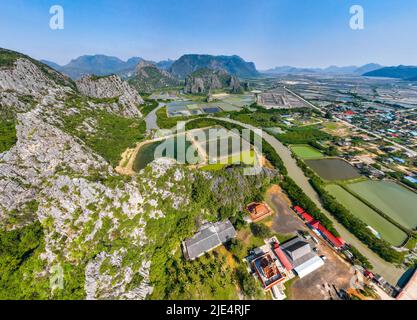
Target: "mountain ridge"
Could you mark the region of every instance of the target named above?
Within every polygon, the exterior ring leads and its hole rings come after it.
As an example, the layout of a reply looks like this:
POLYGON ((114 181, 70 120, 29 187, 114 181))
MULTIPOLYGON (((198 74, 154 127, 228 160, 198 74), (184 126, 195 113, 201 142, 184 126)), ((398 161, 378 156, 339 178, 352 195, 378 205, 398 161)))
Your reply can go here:
POLYGON ((350 74, 357 75, 361 75, 367 72, 373 71, 383 67, 378 64, 374 63, 370 63, 360 66, 338 66, 334 65, 324 68, 317 68, 311 67, 301 68, 289 66, 285 66, 277 67, 263 71, 261 73, 268 74, 327 74, 332 75, 330 74, 338 75, 344 74, 348 75, 350 74))
POLYGON ((260 75, 253 62, 247 62, 239 56, 235 55, 229 56, 221 55, 217 56, 204 54, 187 54, 182 56, 174 62, 169 70, 173 75, 181 79, 185 79, 190 74, 202 68, 215 69, 217 70, 222 69, 235 76, 242 78, 256 77, 260 75))
POLYGON ((364 76, 371 77, 381 77, 394 78, 411 81, 417 81, 417 66, 410 66, 400 65, 398 66, 386 67, 363 74, 364 76))

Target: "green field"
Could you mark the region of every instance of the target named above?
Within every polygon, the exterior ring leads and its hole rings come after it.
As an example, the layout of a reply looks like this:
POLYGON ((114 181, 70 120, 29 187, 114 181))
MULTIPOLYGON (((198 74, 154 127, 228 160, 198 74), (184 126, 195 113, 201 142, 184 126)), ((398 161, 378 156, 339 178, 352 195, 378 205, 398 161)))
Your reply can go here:
POLYGON ((338 185, 329 185, 325 188, 330 194, 336 198, 338 202, 344 206, 355 216, 361 219, 365 223, 377 231, 383 239, 395 246, 401 246, 407 238, 407 234, 384 218, 361 201, 338 185))
POLYGON ((237 164, 255 165, 255 151, 251 150, 252 151, 244 151, 239 154, 232 155, 227 159, 227 163, 219 163, 209 164, 205 166, 204 166, 200 169, 207 171, 217 171, 222 169, 228 165, 237 164))
POLYGON ((292 152, 299 157, 303 159, 313 159, 322 158, 323 154, 318 150, 308 145, 292 145, 291 148, 292 152))
POLYGON ((367 181, 365 182, 356 183, 348 185, 348 188, 370 203, 403 226, 409 229, 414 229, 417 225, 417 194, 403 187, 396 183, 387 181, 367 181))

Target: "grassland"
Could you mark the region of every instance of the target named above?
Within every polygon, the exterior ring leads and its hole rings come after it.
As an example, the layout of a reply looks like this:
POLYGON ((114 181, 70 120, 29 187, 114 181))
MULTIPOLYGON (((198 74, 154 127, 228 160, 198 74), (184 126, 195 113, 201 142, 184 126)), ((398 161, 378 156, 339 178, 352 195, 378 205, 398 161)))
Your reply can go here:
POLYGON ((292 145, 290 148, 295 155, 303 159, 315 159, 322 158, 323 154, 318 150, 308 145, 292 145))
POLYGON ((378 232, 383 239, 395 246, 401 246, 407 238, 407 234, 398 228, 365 204, 338 185, 327 185, 326 190, 337 199, 339 203, 346 207, 353 215, 359 218, 378 232))
POLYGON ((396 221, 403 226, 409 229, 415 229, 417 222, 417 194, 405 188, 394 182, 384 181, 368 181, 359 183, 349 184, 347 188, 357 194, 366 201, 370 203, 383 212, 392 219, 396 221))
POLYGON ((221 163, 209 164, 205 166, 204 166, 200 169, 207 171, 217 171, 222 169, 228 165, 236 164, 240 164, 253 165, 255 161, 255 153, 252 149, 251 151, 243 151, 242 153, 238 154, 232 155, 228 158, 226 163, 221 163))

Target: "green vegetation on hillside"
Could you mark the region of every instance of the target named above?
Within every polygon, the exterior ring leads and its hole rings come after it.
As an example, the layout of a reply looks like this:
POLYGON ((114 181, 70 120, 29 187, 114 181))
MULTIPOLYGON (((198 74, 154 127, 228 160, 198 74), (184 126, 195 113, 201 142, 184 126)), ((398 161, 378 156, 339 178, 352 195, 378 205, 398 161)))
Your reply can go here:
MULTIPOLYGON (((243 283, 236 280, 236 274, 229 269, 221 257, 214 258, 212 254, 200 258, 194 262, 186 262, 179 256, 181 241, 193 235, 197 228, 197 221, 205 220, 216 221, 229 218, 237 228, 244 224, 242 217, 245 203, 261 199, 265 190, 270 183, 270 179, 265 175, 245 176, 241 168, 233 168, 232 172, 224 170, 212 173, 212 177, 209 181, 200 171, 193 171, 193 182, 181 186, 177 185, 178 188, 186 187, 186 192, 192 199, 183 210, 178 211, 172 208, 171 204, 165 201, 161 202, 158 208, 164 212, 165 217, 157 220, 151 219, 147 221, 146 233, 150 243, 146 250, 152 261, 150 281, 154 288, 151 299, 166 299, 170 298, 185 299, 194 299, 198 298, 211 299, 236 298, 236 284, 243 283), (210 279, 205 279, 208 266, 211 268, 210 279), (226 284, 222 278, 227 279, 226 284)), ((164 179, 159 179, 158 184, 164 183, 164 179)))
POLYGON ((129 147, 134 147, 136 143, 143 139, 146 129, 145 123, 142 119, 130 118, 126 118, 112 114, 102 110, 93 110, 84 108, 85 98, 75 96, 66 101, 67 107, 77 107, 80 112, 69 116, 63 116, 64 120, 64 129, 73 135, 81 139, 93 150, 107 160, 110 164, 114 166, 118 164, 121 158, 121 154, 129 147), (94 127, 96 131, 89 132, 82 127, 83 123, 90 120, 95 123, 94 127))
POLYGON ((16 124, 14 120, 12 119, 2 119, 4 118, 0 119, 0 153, 7 151, 12 147, 14 146, 17 141, 16 132, 16 124))
POLYGON ((43 232, 40 223, 37 222, 20 229, 16 229, 12 231, 0 231, 0 300, 11 299, 45 299, 45 285, 49 285, 42 276, 39 276, 38 281, 33 281, 36 273, 43 271, 43 266, 37 258, 44 248, 43 232))

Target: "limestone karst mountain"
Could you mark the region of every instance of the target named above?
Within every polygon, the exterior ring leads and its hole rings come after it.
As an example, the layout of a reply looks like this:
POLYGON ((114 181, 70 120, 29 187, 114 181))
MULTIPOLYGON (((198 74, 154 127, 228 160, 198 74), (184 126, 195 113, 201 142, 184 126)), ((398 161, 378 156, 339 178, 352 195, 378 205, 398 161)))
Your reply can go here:
POLYGON ((79 92, 88 97, 102 99, 116 99, 117 103, 112 103, 111 107, 118 109, 120 114, 127 117, 142 116, 137 106, 144 103, 144 101, 134 88, 124 81, 119 76, 114 75, 110 76, 101 77, 93 76, 85 76, 75 82, 79 92))
POLYGON ((133 75, 136 65, 143 59, 139 57, 133 57, 125 61, 115 57, 99 54, 95 55, 84 55, 72 60, 67 64, 62 66, 54 62, 43 60, 42 62, 58 71, 63 73, 75 80, 77 80, 86 75, 93 74, 99 76, 106 76, 116 74, 125 77, 133 75))
POLYGON ((221 69, 226 71, 230 74, 242 78, 247 78, 259 76, 254 63, 250 62, 247 62, 238 56, 216 56, 208 55, 188 54, 182 56, 172 64, 170 71, 173 75, 181 79, 185 79, 190 74, 202 68, 217 69, 217 70, 221 69))
POLYGON ((145 139, 145 123, 139 112, 133 111, 142 100, 135 90, 117 76, 103 77, 89 76, 74 82, 43 64, 28 57, 8 50, 0 50, 0 131, 7 134, 0 139, 0 260, 1 264, 0 299, 144 299, 150 297, 160 299, 173 297, 170 282, 175 281, 166 270, 177 254, 182 240, 192 235, 198 227, 197 222, 206 219, 216 219, 220 209, 226 208, 231 212, 242 210, 245 199, 263 186, 276 173, 270 172, 254 176, 245 176, 242 168, 234 168, 221 174, 202 172, 179 165, 175 160, 163 158, 154 161, 134 176, 121 176, 113 169, 121 160, 122 153, 145 139), (65 285, 61 288, 50 287, 51 279, 59 270, 65 285), (197 198, 196 187, 205 197, 197 198), (210 205, 207 199, 213 199, 210 205))
POLYGON ((171 87, 175 87, 180 84, 178 80, 165 70, 158 68, 154 63, 145 61, 143 60, 137 65, 135 75, 128 82, 133 86, 140 92, 144 92, 149 93, 156 89, 171 87))
POLYGON ((243 89, 240 82, 238 78, 229 74, 224 70, 216 70, 204 68, 198 70, 187 76, 185 83, 185 87, 184 92, 194 94, 207 93, 221 89, 228 91, 231 93, 241 93, 243 89))

